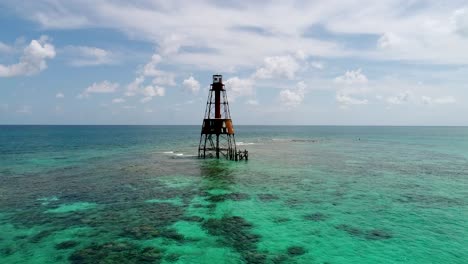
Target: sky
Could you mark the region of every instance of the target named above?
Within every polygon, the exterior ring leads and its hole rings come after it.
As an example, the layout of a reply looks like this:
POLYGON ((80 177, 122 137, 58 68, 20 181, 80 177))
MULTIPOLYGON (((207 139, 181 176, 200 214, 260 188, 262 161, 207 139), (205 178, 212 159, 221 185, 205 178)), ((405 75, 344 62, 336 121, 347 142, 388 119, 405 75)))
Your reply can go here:
POLYGON ((404 0, 248 1, 227 1, 79 0, 40 0, 32 1, 0 0, 0 124, 146 124, 150 125, 177 124, 201 125, 212 74, 222 74, 227 91, 234 125, 447 125, 468 126, 468 1, 404 0))

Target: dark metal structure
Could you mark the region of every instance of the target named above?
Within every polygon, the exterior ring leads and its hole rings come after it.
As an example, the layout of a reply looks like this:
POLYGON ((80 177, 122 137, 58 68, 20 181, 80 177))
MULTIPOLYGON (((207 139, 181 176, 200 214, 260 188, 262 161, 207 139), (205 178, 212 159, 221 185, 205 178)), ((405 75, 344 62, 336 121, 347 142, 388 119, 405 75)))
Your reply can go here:
POLYGON ((213 83, 211 84, 206 107, 205 114, 202 126, 198 152, 198 158, 224 158, 230 160, 248 160, 248 153, 246 150, 242 151, 237 151, 234 134, 234 130, 231 118, 225 87, 222 81, 222 75, 213 75, 213 83))

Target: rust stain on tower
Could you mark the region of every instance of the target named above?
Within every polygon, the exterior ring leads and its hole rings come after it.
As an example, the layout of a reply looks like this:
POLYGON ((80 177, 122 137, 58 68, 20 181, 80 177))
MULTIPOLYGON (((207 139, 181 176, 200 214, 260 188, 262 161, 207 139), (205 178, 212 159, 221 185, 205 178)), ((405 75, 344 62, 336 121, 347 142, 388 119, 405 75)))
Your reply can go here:
POLYGON ((222 158, 230 160, 248 160, 248 151, 238 151, 236 146, 234 129, 230 113, 225 87, 222 81, 222 75, 213 75, 213 83, 211 84, 206 107, 205 114, 202 126, 198 154, 198 158, 222 158))

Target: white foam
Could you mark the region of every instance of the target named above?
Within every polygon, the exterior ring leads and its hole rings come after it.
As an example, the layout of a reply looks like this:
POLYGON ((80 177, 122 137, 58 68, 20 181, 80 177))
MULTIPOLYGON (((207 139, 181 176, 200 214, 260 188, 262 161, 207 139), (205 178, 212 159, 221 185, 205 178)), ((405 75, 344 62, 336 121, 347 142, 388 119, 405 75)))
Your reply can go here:
POLYGON ((238 142, 235 144, 238 146, 253 145, 256 143, 248 142, 250 143, 238 142))
POLYGON ((166 154, 174 154, 174 152, 172 151, 167 151, 162 153, 166 154))

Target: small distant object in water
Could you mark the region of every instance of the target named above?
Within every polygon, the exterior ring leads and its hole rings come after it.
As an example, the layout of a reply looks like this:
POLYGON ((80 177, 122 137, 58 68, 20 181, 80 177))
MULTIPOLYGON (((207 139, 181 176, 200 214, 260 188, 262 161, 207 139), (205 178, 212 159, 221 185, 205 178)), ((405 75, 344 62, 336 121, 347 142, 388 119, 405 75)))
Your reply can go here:
POLYGON ((236 161, 241 160, 248 160, 248 151, 246 150, 242 151, 237 149, 234 134, 234 130, 229 107, 225 86, 222 82, 222 75, 213 75, 213 82, 210 86, 202 128, 198 151, 198 158, 223 158, 236 161))

